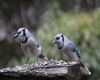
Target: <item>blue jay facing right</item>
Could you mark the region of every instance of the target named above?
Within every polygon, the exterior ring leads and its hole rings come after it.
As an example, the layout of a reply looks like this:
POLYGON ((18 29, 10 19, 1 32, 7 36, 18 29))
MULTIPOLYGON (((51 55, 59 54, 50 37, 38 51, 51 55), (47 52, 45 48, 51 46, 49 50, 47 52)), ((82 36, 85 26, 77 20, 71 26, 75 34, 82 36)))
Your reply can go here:
POLYGON ((57 45, 57 47, 61 54, 64 60, 69 61, 74 61, 82 65, 81 66, 80 68, 85 75, 91 75, 91 73, 85 66, 82 62, 81 59, 80 53, 75 45, 75 44, 62 34, 57 34, 54 39, 54 43, 58 44, 57 45))

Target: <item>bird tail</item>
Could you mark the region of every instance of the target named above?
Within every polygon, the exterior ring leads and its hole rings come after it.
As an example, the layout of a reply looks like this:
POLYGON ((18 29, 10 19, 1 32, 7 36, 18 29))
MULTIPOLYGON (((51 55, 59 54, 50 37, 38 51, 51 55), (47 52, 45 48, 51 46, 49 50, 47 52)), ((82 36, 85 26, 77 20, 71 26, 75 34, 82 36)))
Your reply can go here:
POLYGON ((91 73, 87 67, 85 67, 85 66, 81 60, 80 59, 81 67, 80 65, 80 70, 86 75, 91 75, 91 73))
POLYGON ((81 66, 80 68, 85 75, 91 75, 91 73, 88 68, 81 66))

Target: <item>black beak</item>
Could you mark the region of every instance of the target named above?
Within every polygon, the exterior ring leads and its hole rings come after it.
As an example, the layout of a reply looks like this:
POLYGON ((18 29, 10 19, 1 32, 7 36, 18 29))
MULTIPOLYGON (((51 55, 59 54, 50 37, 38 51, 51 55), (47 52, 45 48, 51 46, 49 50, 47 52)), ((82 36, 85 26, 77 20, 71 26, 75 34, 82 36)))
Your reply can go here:
POLYGON ((16 34, 12 37, 15 38, 19 37, 18 36, 18 34, 16 34))

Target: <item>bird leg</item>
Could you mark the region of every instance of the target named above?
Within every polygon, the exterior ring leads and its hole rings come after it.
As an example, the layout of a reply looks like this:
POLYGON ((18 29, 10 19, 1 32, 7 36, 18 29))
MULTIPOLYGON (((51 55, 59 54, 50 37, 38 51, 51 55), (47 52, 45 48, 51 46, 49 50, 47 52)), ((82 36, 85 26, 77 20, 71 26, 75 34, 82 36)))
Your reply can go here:
POLYGON ((29 57, 28 57, 25 63, 26 65, 29 60, 29 57))

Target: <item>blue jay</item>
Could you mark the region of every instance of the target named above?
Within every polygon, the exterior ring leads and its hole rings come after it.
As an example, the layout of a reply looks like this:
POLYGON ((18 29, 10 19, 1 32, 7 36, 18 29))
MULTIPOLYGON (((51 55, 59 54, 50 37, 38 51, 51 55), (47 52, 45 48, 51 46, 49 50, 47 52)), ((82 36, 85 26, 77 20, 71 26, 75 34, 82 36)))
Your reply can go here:
POLYGON ((43 59, 45 59, 45 56, 42 54, 41 50, 41 46, 37 41, 33 34, 26 28, 22 27, 23 28, 19 28, 16 33, 13 37, 14 38, 18 40, 21 44, 22 51, 23 51, 25 56, 26 56, 27 60, 26 63, 28 61, 30 57, 35 56, 38 58, 43 59))
POLYGON ((62 34, 57 34, 54 39, 54 43, 58 44, 57 45, 57 47, 62 56, 64 60, 69 61, 74 61, 82 65, 81 66, 80 68, 84 74, 89 75, 92 73, 86 68, 81 59, 80 52, 79 51, 73 42, 66 37, 62 34))

